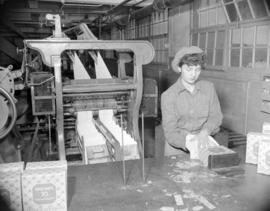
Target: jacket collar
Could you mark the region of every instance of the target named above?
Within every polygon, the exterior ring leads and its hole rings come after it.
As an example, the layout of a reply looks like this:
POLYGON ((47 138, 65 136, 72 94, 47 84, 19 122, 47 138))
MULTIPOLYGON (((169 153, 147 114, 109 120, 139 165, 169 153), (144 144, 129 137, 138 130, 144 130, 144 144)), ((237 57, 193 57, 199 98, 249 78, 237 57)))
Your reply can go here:
MULTIPOLYGON (((190 92, 184 87, 184 86, 181 80, 181 77, 179 77, 177 81, 177 90, 179 94, 184 91, 190 92)), ((195 93, 200 90, 201 86, 200 88, 200 84, 198 80, 195 84, 195 92, 193 93, 195 93)))

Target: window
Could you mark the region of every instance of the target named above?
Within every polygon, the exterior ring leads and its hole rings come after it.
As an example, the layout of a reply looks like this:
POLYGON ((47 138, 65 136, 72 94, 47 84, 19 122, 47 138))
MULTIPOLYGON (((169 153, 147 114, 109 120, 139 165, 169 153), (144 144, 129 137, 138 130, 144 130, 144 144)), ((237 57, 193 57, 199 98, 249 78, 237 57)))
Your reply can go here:
POLYGON ((230 22, 242 21, 249 20, 266 17, 269 15, 269 0, 233 0, 227 1, 229 0, 223 0, 227 14, 229 18, 230 22))
POLYGON ((243 45, 242 62, 242 67, 252 68, 253 49, 254 35, 254 29, 253 27, 251 28, 243 28, 243 45))
POLYGON ((250 8, 248 3, 247 0, 238 0, 237 3, 241 17, 241 20, 247 20, 252 19, 252 16, 250 8))
MULTIPOLYGON (((199 47, 205 51, 206 53, 207 65, 212 66, 223 66, 224 64, 224 60, 225 40, 225 30, 216 30, 218 31, 203 32, 199 33, 199 47)), ((194 34, 192 42, 194 46, 195 45, 197 44, 198 34, 194 34)))
POLYGON ((267 57, 269 46, 268 47, 269 37, 269 25, 261 25, 259 26, 247 27, 240 29, 233 29, 231 30, 230 59, 230 66, 234 67, 255 68, 267 68, 267 57), (242 55, 240 56, 237 55, 242 55))
POLYGON ((200 32, 199 41, 199 47, 203 50, 205 50, 206 44, 206 32, 202 32, 201 34, 200 32))
POLYGON ((224 55, 225 39, 225 30, 222 30, 217 32, 216 46, 215 55, 215 65, 218 66, 222 66, 223 64, 224 55))
POLYGON ((191 32, 191 44, 198 46, 206 52, 208 66, 222 67, 224 66, 240 68, 240 67, 247 70, 254 68, 270 68, 270 0, 204 0, 202 1, 194 1, 193 6, 193 24, 191 32))
POLYGON ((269 35, 269 26, 265 25, 261 25, 263 26, 257 26, 256 31, 256 41, 255 56, 255 60, 254 67, 258 67, 265 68, 267 67, 267 47, 269 35))
POLYGON ((197 46, 198 44, 198 33, 194 33, 192 37, 192 44, 193 46, 197 46))
POLYGON ((136 22, 136 39, 149 39, 149 30, 150 26, 149 17, 146 17, 141 19, 136 22))
POLYGON ((131 19, 127 25, 125 30, 124 33, 124 39, 135 39, 135 19, 131 19))
POLYGON ((165 65, 168 61, 168 34, 168 9, 163 10, 165 11, 160 12, 156 12, 152 13, 151 20, 151 24, 150 28, 151 28, 150 40, 153 45, 155 49, 155 57, 153 61, 155 63, 165 63, 165 65))
POLYGON ((167 63, 168 61, 168 9, 166 9, 162 11, 156 11, 151 14, 151 16, 148 16, 140 19, 134 20, 136 19, 132 19, 124 29, 124 36, 122 36, 122 39, 126 39, 149 40, 152 44, 155 50, 155 57, 153 61, 153 63, 167 63))
POLYGON ((231 61, 230 66, 235 67, 239 67, 240 65, 240 52, 241 36, 241 30, 239 29, 233 29, 231 33, 231 48, 230 63, 231 61))
MULTIPOLYGON (((215 6, 211 6, 210 8, 199 9, 199 28, 209 27, 226 23, 226 18, 224 10, 221 6, 220 4, 215 4, 215 6)), ((197 15, 196 17, 193 18, 197 18, 197 15)))
POLYGON ((207 50, 206 52, 207 54, 207 64, 209 65, 213 65, 214 52, 215 42, 215 32, 208 32, 207 50))
MULTIPOLYGON (((265 6, 264 1, 265 0, 250 0, 252 7, 254 11, 256 19, 257 18, 259 18, 267 16, 266 4, 265 6)), ((269 4, 269 0, 267 1, 269 4)))
POLYGON ((238 14, 234 3, 233 2, 229 4, 226 4, 225 6, 230 22, 237 22, 235 21, 239 20, 238 14))

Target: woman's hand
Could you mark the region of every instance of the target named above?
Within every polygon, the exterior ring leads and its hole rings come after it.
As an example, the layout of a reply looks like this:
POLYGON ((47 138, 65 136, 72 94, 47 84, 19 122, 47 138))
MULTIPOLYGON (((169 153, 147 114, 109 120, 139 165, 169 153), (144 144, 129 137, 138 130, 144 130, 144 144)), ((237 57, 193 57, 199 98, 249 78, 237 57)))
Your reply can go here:
POLYGON ((209 144, 209 140, 208 135, 209 135, 207 130, 204 129, 199 132, 201 133, 196 134, 196 138, 198 141, 198 147, 199 149, 204 148, 208 148, 209 144))

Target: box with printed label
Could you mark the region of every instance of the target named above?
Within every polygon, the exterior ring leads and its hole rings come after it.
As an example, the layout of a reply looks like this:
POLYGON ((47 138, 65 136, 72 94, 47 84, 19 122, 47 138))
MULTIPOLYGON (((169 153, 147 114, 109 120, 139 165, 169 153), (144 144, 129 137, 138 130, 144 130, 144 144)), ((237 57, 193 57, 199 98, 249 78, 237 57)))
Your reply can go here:
POLYGON ((248 163, 253 164, 257 164, 258 162, 258 155, 259 141, 266 139, 270 139, 270 135, 263 134, 261 133, 249 132, 247 135, 246 155, 246 159, 245 162, 248 163))
POLYGON ((21 185, 21 172, 17 171, 10 171, 8 172, 1 172, 0 175, 0 193, 1 197, 5 200, 6 204, 12 209, 10 210, 21 211, 22 209, 22 204, 21 185))
POLYGON ((270 139, 266 140, 261 140, 259 144, 258 160, 257 173, 260 173, 270 175, 270 139))
POLYGON ((13 162, 9 163, 4 163, 0 164, 0 172, 8 172, 13 171, 11 172, 17 171, 21 173, 23 172, 24 166, 24 162, 13 162))
POLYGON ((22 178, 23 204, 24 210, 31 211, 41 211, 54 210, 63 211, 67 210, 67 187, 66 170, 63 168, 47 168, 49 169, 44 168, 44 169, 31 170, 27 170, 23 172, 22 178))

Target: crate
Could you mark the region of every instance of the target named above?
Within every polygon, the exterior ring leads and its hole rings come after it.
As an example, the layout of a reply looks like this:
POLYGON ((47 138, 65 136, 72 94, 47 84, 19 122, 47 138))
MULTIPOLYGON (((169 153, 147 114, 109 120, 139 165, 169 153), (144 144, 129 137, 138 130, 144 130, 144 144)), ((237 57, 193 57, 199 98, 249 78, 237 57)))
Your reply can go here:
POLYGON ((270 175, 270 139, 264 139, 266 140, 261 140, 259 143, 258 156, 258 160, 257 173, 261 173, 263 174, 270 175))
POLYGON ((245 162, 248 163, 253 164, 257 164, 258 160, 258 151, 259 143, 261 140, 268 139, 270 138, 270 135, 263 134, 261 133, 249 132, 247 135, 246 155, 246 157, 245 162))

